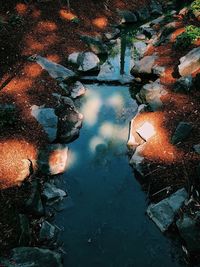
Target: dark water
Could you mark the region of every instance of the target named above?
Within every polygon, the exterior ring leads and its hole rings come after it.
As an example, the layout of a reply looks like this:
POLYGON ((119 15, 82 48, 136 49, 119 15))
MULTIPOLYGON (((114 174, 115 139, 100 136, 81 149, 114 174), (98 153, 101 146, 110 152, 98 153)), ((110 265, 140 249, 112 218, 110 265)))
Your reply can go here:
POLYGON ((134 177, 128 163, 126 141, 127 143, 129 122, 135 113, 137 107, 134 101, 130 97, 128 87, 122 86, 104 86, 90 85, 86 95, 81 101, 81 111, 85 117, 84 124, 79 138, 70 145, 70 165, 68 170, 62 178, 64 185, 68 191, 74 204, 71 208, 67 209, 57 214, 56 223, 63 230, 61 238, 64 243, 64 249, 66 253, 64 257, 66 267, 147 267, 152 266, 157 267, 182 266, 179 262, 179 252, 174 243, 162 235, 150 220, 146 217, 145 212, 147 206, 145 194, 141 191, 140 186, 134 177))

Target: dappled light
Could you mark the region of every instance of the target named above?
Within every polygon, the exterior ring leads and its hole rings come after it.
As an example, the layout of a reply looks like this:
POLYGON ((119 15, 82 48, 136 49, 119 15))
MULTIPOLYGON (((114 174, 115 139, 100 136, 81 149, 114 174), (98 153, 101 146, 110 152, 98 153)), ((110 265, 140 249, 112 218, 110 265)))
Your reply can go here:
POLYGON ((23 15, 25 15, 28 9, 28 6, 27 5, 22 3, 18 3, 16 6, 16 12, 17 10, 18 14, 23 15))
POLYGON ((60 18, 65 20, 70 21, 74 19, 75 17, 76 19, 76 15, 69 11, 65 9, 61 9, 59 13, 60 14, 60 18))
POLYGON ((97 18, 92 21, 93 25, 97 27, 97 28, 104 29, 107 25, 108 23, 107 18, 103 17, 99 17, 101 18, 97 18))
POLYGON ((56 23, 49 21, 40 21, 37 26, 35 30, 40 33, 54 32, 55 31, 58 29, 56 23))

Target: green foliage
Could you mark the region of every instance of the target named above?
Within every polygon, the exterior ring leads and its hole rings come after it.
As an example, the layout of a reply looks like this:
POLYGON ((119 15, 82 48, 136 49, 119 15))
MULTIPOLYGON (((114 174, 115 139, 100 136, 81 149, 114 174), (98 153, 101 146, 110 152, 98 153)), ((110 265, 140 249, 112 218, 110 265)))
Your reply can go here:
POLYGON ((70 21, 76 24, 79 24, 80 23, 80 19, 77 17, 73 17, 70 21))
POLYGON ((194 12, 200 12, 200 0, 195 0, 191 5, 191 10, 194 12))
POLYGON ((200 38, 200 28, 193 25, 190 25, 185 28, 185 32, 178 36, 174 45, 174 48, 177 49, 185 49, 187 48, 193 43, 200 38))

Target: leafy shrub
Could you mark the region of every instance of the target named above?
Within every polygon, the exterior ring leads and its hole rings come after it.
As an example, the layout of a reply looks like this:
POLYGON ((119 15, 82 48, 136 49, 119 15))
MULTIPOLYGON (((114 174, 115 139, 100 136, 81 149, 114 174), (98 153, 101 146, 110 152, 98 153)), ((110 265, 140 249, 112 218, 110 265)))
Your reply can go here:
POLYGON ((200 28, 192 25, 190 25, 185 28, 185 32, 181 34, 178 36, 174 45, 174 48, 177 49, 185 49, 187 48, 193 43, 200 38, 200 28))
POLYGON ((200 12, 200 0, 195 0, 191 5, 191 10, 194 12, 200 12))

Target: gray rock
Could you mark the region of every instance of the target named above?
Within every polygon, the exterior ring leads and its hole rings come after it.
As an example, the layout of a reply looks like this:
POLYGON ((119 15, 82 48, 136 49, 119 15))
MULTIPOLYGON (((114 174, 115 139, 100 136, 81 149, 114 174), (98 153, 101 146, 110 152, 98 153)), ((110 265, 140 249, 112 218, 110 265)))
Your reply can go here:
POLYGON ((73 84, 74 85, 69 86, 70 97, 74 99, 78 98, 79 97, 84 95, 86 91, 86 89, 82 83, 78 81, 73 84))
POLYGON ((174 134, 173 133, 172 140, 172 144, 176 144, 185 140, 190 134, 192 129, 192 125, 190 123, 186 122, 180 122, 177 127, 174 134))
POLYGON ((71 70, 70 70, 63 66, 38 55, 34 55, 29 58, 29 59, 36 62, 44 69, 48 72, 51 77, 60 81, 66 80, 72 77, 74 77, 77 75, 71 70))
POLYGON ((133 23, 137 22, 137 16, 132 12, 128 10, 119 10, 118 13, 122 19, 121 23, 133 23))
POLYGON ((167 93, 163 85, 161 85, 159 80, 156 80, 155 82, 144 85, 140 91, 136 96, 137 100, 141 103, 145 104, 149 104, 149 105, 153 111, 158 110, 162 107, 163 104, 160 98, 164 95, 168 94, 167 93))
POLYGON ((160 66, 156 64, 157 65, 154 65, 152 69, 153 73, 154 74, 159 76, 163 76, 161 75, 164 74, 166 68, 164 66, 160 66))
POLYGON ((85 53, 80 53, 79 57, 78 58, 78 62, 79 66, 78 70, 84 72, 90 71, 93 70, 98 69, 100 61, 98 57, 92 52, 83 52, 85 53))
POLYGON ((150 22, 149 22, 145 24, 140 26, 140 32, 149 38, 150 38, 156 34, 156 31, 150 26, 150 22))
POLYGON ((26 215, 23 214, 19 214, 20 228, 21 232, 20 230, 19 245, 22 246, 26 246, 30 244, 31 240, 31 233, 29 225, 29 220, 26 215))
POLYGON ((155 64, 155 62, 157 58, 156 54, 151 56, 146 56, 139 61, 134 64, 136 65, 132 68, 131 72, 133 75, 137 75, 139 74, 141 75, 150 74, 152 73, 152 69, 155 64))
POLYGON ((129 163, 139 174, 143 176, 144 174, 143 166, 144 156, 143 158, 142 153, 145 147, 145 142, 144 144, 137 146, 137 149, 136 147, 135 151, 130 160, 129 163))
POLYGON ((40 241, 49 241, 55 238, 56 234, 56 227, 51 224, 47 221, 44 221, 41 226, 39 237, 40 241))
POLYGON ((195 152, 199 154, 200 154, 200 144, 195 145, 193 147, 195 152))
POLYGON ((80 54, 80 52, 75 52, 71 53, 68 57, 68 62, 75 64, 78 64, 78 58, 80 54))
POLYGON ((192 50, 187 54, 184 57, 180 58, 180 65, 178 66, 179 72, 181 76, 186 76, 190 75, 194 72, 198 70, 200 67, 200 47, 197 47, 192 50))
POLYGON ((67 196, 66 192, 54 186, 56 185, 49 183, 46 182, 44 185, 44 189, 42 193, 42 194, 47 201, 51 201, 55 199, 64 199, 62 198, 67 196))
POLYGON ((11 250, 11 255, 9 259, 0 259, 0 263, 3 264, 7 264, 2 266, 11 267, 19 266, 22 267, 47 267, 45 266, 52 267, 63 267, 62 260, 62 258, 60 254, 56 252, 54 252, 48 249, 43 249, 35 247, 18 247, 11 250))
POLYGON ((193 86, 193 79, 191 75, 183 77, 182 77, 176 81, 176 83, 174 85, 174 91, 177 92, 187 92, 191 91, 191 90, 193 86))
POLYGON ((99 54, 107 54, 108 52, 108 47, 103 43, 101 39, 97 37, 93 37, 86 35, 81 35, 80 38, 84 43, 86 43, 91 50, 93 52, 98 55, 99 54))
POLYGON ((175 216, 184 203, 184 202, 187 198, 188 194, 184 188, 182 188, 174 193, 169 197, 163 200, 156 204, 152 204, 148 206, 147 213, 148 215, 158 227, 162 232, 166 231, 169 227, 174 221, 175 216))
POLYGON ((41 172, 45 174, 51 175, 55 175, 60 174, 65 172, 67 168, 68 153, 68 149, 67 145, 57 144, 51 144, 53 145, 48 145, 42 149, 40 151, 38 159, 38 167, 41 172))
POLYGON ((200 214, 198 211, 195 216, 193 218, 186 214, 184 214, 183 218, 179 219, 176 223, 177 226, 180 234, 182 238, 186 243, 187 249, 191 252, 196 252, 200 250, 200 214))
POLYGON ((41 198, 40 193, 39 186, 37 180, 35 180, 31 182, 31 193, 28 199, 25 203, 25 207, 28 212, 31 213, 35 214, 40 216, 44 214, 44 209, 41 198))
POLYGON ((147 47, 146 43, 142 41, 138 41, 134 42, 135 51, 137 59, 141 59, 144 55, 146 51, 147 47))
POLYGON ((146 36, 143 34, 139 32, 138 32, 135 37, 136 39, 141 40, 146 40, 146 36))
POLYGON ((110 40, 115 39, 119 36, 120 32, 121 31, 117 28, 113 28, 115 29, 111 29, 113 30, 104 34, 107 40, 110 40))
POLYGON ((34 118, 43 126, 45 132, 47 133, 49 141, 52 142, 56 139, 57 134, 57 130, 58 118, 55 113, 55 110, 52 108, 45 108, 34 105, 34 106, 31 107, 31 113, 34 118))

